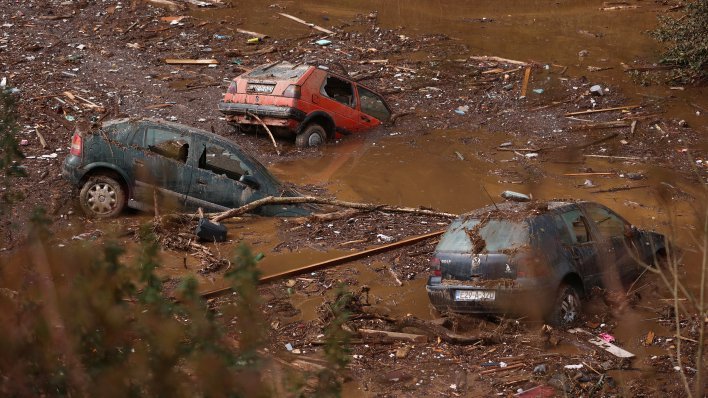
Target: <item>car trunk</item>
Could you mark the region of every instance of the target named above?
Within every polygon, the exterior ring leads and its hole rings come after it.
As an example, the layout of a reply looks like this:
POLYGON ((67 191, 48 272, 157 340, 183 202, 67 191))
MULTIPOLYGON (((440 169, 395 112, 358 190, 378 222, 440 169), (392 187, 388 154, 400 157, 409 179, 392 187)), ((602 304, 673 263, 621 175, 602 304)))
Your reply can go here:
POLYGON ((528 245, 529 238, 527 223, 505 220, 486 220, 482 224, 478 219, 455 220, 443 236, 435 251, 433 262, 440 265, 440 272, 443 280, 466 281, 480 282, 484 280, 517 279, 517 267, 514 260, 514 254, 521 248, 528 245))

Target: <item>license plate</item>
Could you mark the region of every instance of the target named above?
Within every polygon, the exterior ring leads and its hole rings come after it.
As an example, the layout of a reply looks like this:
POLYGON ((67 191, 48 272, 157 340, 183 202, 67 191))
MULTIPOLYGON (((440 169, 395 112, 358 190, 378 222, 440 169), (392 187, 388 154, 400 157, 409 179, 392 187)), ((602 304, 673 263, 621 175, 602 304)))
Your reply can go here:
POLYGON ((455 295, 455 301, 495 301, 495 291, 491 290, 456 290, 455 295))
POLYGON ((274 85, 264 84, 248 84, 247 89, 247 91, 251 92, 262 93, 270 93, 274 90, 274 85))

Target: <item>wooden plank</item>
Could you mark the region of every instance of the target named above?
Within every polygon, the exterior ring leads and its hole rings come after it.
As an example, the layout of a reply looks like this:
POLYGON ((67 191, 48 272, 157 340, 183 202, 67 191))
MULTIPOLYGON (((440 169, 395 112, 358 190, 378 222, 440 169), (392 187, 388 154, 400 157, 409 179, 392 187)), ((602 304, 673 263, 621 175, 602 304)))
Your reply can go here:
POLYGON ((521 93, 521 97, 525 97, 526 95, 528 84, 530 77, 531 71, 531 67, 527 66, 525 70, 522 86, 521 93))
POLYGON ((426 343, 428 340, 427 336, 414 334, 395 332, 379 330, 369 329, 358 329, 358 332, 364 337, 375 338, 380 336, 386 339, 411 342, 416 343, 426 343))
POLYGON ((585 176, 604 175, 615 175, 618 173, 608 172, 586 172, 584 173, 566 173, 562 175, 567 176, 585 176))
POLYGON ((611 343, 605 341, 598 337, 595 337, 587 341, 594 345, 595 345, 616 356, 622 358, 633 358, 635 355, 611 343))
POLYGON ((524 363, 518 363, 510 365, 509 365, 505 367, 500 367, 487 370, 479 372, 479 375, 484 375, 494 373, 502 372, 516 369, 520 368, 524 366, 524 363))
POLYGON ((202 65, 219 64, 219 61, 215 59, 171 59, 167 58, 169 59, 165 59, 165 63, 170 64, 175 64, 196 65, 202 65))
POLYGON ((279 13, 279 15, 283 16, 292 20, 300 23, 327 34, 334 34, 334 32, 332 31, 311 23, 309 23, 297 17, 284 13, 279 13))
POLYGON ((642 107, 639 105, 629 105, 625 106, 615 107, 610 108, 596 109, 591 109, 583 111, 574 112, 566 113, 565 116, 571 116, 588 114, 606 112, 612 111, 632 109, 642 107))

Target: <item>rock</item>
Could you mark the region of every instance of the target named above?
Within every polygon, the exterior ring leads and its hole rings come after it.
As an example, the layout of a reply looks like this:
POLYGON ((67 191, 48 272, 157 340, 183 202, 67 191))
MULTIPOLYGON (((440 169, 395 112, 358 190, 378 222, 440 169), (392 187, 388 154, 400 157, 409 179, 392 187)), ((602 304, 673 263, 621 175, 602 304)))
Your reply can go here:
POLYGON ((678 124, 679 124, 680 127, 684 127, 684 128, 689 126, 688 123, 684 120, 680 120, 678 124))
POLYGON ((535 366, 533 370, 533 373, 536 374, 544 374, 547 372, 547 368, 545 364, 540 364, 536 366, 535 366))
POLYGON ((590 92, 594 95, 603 96, 604 94, 603 88, 599 85, 594 85, 590 87, 590 92))
POLYGON ((639 173, 627 173, 625 174, 626 178, 633 180, 641 180, 645 178, 643 174, 639 173))
POLYGON ((589 55, 589 51, 587 50, 581 50, 580 52, 579 50, 578 56, 581 57, 587 57, 589 55))

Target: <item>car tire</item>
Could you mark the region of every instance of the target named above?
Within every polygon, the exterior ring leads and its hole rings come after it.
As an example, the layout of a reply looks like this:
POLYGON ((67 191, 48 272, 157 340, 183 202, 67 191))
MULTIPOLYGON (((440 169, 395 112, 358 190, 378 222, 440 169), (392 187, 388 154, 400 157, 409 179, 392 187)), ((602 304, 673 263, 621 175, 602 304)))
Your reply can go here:
POLYGON ((326 132, 324 128, 318 124, 314 123, 311 123, 300 133, 296 137, 296 145, 303 148, 306 147, 313 147, 318 146, 324 143, 326 139, 326 132))
POLYGON ((124 209, 127 200, 125 191, 121 183, 112 177, 107 175, 99 174, 90 177, 84 184, 81 189, 79 197, 82 209, 89 217, 98 218, 108 218, 116 216, 124 209))
POLYGON ((569 327, 579 320, 582 308, 581 305, 580 296, 576 288, 567 284, 562 284, 559 288, 550 314, 548 320, 551 325, 558 327, 569 327))

